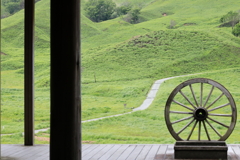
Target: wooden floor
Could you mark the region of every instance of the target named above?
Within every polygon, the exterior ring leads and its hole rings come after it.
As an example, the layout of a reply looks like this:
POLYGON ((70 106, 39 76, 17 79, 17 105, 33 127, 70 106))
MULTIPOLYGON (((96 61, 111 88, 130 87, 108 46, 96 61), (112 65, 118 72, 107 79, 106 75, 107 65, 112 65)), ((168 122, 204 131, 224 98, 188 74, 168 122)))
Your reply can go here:
MULTIPOLYGON (((155 145, 148 144, 150 145, 138 144, 83 144, 82 147, 82 160, 140 160, 174 160, 174 154, 173 145, 155 145)), ((6 160, 49 160, 49 145, 45 145, 25 146, 21 145, 1 144, 1 159, 6 160)), ((228 145, 228 160, 240 160, 240 145, 228 145)))
MULTIPOLYGON (((155 145, 133 144, 127 144, 122 145, 118 144, 111 145, 111 144, 106 145, 102 144, 95 144, 91 145, 83 145, 82 148, 83 151, 82 156, 82 160, 93 160, 97 159, 102 160, 173 160, 174 158, 174 152, 173 145, 155 145)), ((228 145, 228 160, 240 160, 240 145, 228 145)))
POLYGON ((49 158, 49 145, 40 145, 28 146, 12 144, 1 144, 1 160, 48 160, 49 158))

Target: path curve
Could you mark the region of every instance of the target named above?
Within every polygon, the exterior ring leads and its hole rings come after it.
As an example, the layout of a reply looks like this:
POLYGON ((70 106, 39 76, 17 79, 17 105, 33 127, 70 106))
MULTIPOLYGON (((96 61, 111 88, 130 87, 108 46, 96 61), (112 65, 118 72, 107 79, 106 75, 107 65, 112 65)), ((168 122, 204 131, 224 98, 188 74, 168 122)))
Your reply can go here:
POLYGON ((88 122, 95 121, 107 118, 115 117, 124 115, 132 113, 136 111, 144 110, 148 108, 152 103, 159 89, 161 84, 167 80, 180 77, 190 76, 199 74, 203 74, 202 73, 198 73, 196 74, 192 74, 177 76, 171 77, 160 79, 154 82, 151 88, 148 93, 146 98, 142 104, 138 107, 134 109, 130 112, 109 116, 93 119, 82 121, 80 122, 83 123, 88 122))
MULTIPOLYGON (((171 77, 160 79, 154 82, 150 90, 149 91, 147 96, 143 103, 138 107, 134 109, 130 112, 109 116, 93 119, 82 121, 80 122, 82 123, 94 121, 100 120, 102 119, 115 117, 124 115, 132 113, 136 111, 144 110, 148 108, 151 104, 156 96, 157 93, 159 89, 161 84, 167 80, 175 78, 188 76, 202 74, 204 73, 195 73, 197 74, 192 74, 177 76, 171 77)), ((36 130, 33 132, 37 133, 42 131, 46 131, 51 128, 45 128, 43 129, 36 130)), ((13 135, 11 134, 1 134, 1 136, 6 135, 13 135)), ((25 134, 23 133, 22 133, 23 135, 25 134)))

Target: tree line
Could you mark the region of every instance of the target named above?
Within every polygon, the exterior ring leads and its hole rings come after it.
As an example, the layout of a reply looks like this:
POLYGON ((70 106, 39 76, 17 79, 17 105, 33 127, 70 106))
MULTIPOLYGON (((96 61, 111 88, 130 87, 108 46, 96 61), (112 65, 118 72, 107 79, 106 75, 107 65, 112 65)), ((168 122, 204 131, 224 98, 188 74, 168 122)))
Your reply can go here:
MULTIPOLYGON (((12 15, 20 10, 24 8, 24 0, 2 0, 1 7, 1 19, 4 18, 5 18, 12 15)), ((35 0, 35 3, 39 1, 41 0, 35 0)))
POLYGON ((95 22, 99 22, 104 21, 111 19, 116 18, 120 16, 126 15, 124 19, 126 21, 130 23, 138 23, 139 21, 140 7, 133 6, 133 5, 127 2, 126 2, 121 5, 117 7, 115 3, 111 0, 88 0, 85 5, 84 8, 86 16, 90 19, 95 22))

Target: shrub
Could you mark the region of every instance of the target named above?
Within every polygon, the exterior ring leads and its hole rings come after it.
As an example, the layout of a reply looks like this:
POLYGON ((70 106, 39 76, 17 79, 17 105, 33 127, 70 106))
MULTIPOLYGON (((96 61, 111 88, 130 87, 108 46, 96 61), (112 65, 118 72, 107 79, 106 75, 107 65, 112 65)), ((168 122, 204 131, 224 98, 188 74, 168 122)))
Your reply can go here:
POLYGON ((86 12, 87 17, 91 19, 91 20, 95 22, 99 22, 107 20, 109 20, 114 12, 116 7, 116 5, 113 1, 109 0, 89 0, 86 4, 84 9, 86 12))
POLYGON ((223 23, 230 23, 232 27, 232 28, 239 22, 240 18, 240 13, 231 11, 229 12, 225 15, 224 15, 220 18, 220 22, 223 23))
POLYGON ((132 8, 131 4, 130 3, 126 3, 121 6, 116 8, 116 12, 117 16, 126 15, 132 8))
POLYGON ((142 9, 138 8, 136 8, 132 9, 131 11, 129 11, 127 15, 124 19, 125 21, 133 24, 139 23, 139 18, 140 10, 142 9))
POLYGON ((238 37, 240 36, 240 23, 239 23, 237 24, 236 24, 232 31, 232 34, 238 37))

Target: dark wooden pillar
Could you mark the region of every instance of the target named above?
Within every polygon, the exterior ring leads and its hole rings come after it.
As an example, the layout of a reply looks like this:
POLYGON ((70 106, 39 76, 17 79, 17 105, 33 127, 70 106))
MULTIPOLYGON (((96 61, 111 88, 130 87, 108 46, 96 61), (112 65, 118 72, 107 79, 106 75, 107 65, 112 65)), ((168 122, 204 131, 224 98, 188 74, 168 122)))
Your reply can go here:
POLYGON ((33 145, 34 143, 34 0, 25 0, 25 10, 24 37, 24 139, 24 144, 27 145, 33 145))
POLYGON ((51 0, 51 70, 51 110, 50 153, 50 160, 81 160, 80 124, 80 55, 80 16, 80 0, 74 0, 62 1, 56 0, 51 0))

